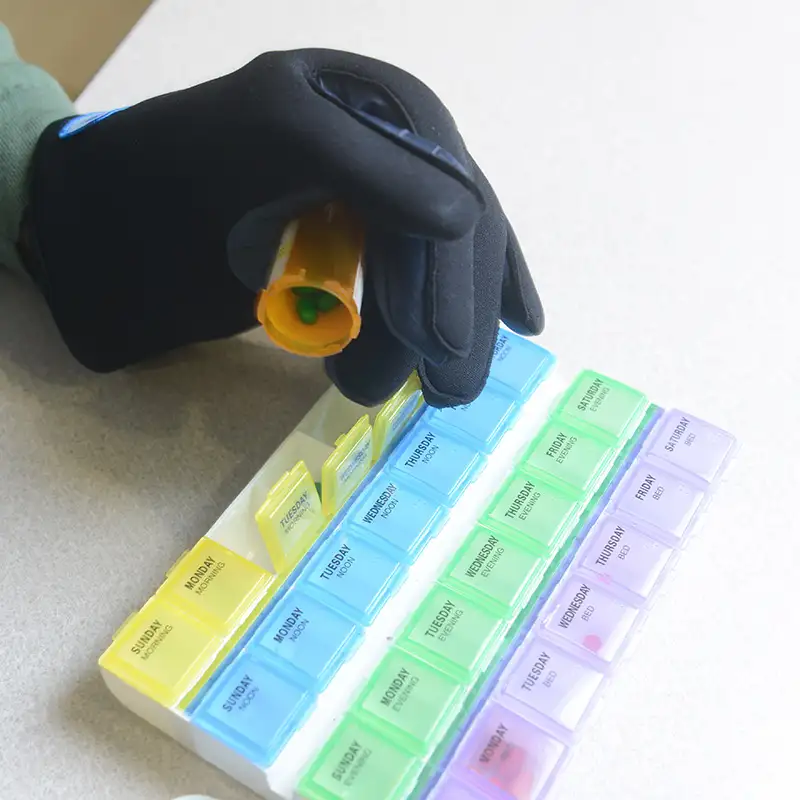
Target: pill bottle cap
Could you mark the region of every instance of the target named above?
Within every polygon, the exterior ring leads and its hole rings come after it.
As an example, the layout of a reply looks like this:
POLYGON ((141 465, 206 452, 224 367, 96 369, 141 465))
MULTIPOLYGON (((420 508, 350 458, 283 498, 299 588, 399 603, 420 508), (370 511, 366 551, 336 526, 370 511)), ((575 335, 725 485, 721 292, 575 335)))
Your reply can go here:
POLYGON ((324 357, 337 354, 359 335, 361 324, 360 312, 363 293, 363 270, 361 260, 363 245, 363 231, 357 219, 341 206, 331 204, 291 222, 284 231, 267 287, 259 295, 256 312, 258 319, 273 342, 281 348, 298 355, 324 357))

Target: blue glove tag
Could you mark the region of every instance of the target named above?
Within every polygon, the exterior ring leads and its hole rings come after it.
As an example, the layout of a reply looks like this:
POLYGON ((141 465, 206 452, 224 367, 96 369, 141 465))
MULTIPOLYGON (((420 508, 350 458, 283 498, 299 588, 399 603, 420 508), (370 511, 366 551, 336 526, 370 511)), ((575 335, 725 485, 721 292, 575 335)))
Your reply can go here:
POLYGON ((68 120, 61 128, 59 132, 59 138, 64 139, 70 137, 108 117, 120 111, 125 110, 124 107, 104 112, 95 112, 74 117, 68 120))

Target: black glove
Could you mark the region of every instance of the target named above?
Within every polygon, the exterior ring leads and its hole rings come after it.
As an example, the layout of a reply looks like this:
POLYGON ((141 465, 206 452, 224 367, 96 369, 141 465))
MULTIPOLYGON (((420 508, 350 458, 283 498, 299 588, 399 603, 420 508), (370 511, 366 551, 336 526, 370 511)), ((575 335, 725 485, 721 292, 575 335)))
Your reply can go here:
POLYGON ((109 372, 186 344, 232 336, 255 326, 255 292, 264 285, 284 226, 293 218, 332 200, 347 205, 367 224, 362 334, 341 353, 326 360, 327 373, 346 396, 365 405, 383 401, 417 368, 428 403, 438 406, 471 401, 484 385, 500 318, 519 333, 538 334, 543 328, 543 311, 517 242, 489 184, 470 157, 448 111, 427 87, 398 68, 361 56, 324 50, 266 53, 230 75, 121 110, 84 126, 56 122, 42 134, 32 164, 29 205, 21 239, 22 254, 46 297, 59 330, 73 355, 90 370, 109 372))

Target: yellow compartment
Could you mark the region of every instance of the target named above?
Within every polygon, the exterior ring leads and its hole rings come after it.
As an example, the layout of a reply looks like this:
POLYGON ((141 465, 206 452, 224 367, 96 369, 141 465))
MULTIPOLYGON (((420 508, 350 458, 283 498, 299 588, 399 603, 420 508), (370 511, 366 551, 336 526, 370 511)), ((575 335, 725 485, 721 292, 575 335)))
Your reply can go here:
POLYGON ((332 517, 347 500, 366 476, 372 465, 372 429, 368 415, 363 415, 349 432, 339 437, 334 450, 322 466, 322 503, 323 513, 328 517, 332 517))
POLYGON ((378 459, 396 440, 402 432, 422 402, 422 395, 420 383, 416 374, 412 374, 405 383, 384 405, 376 416, 374 424, 374 460, 378 459))
POLYGON ((323 529, 326 523, 319 495, 312 477, 305 463, 300 461, 274 485, 256 516, 256 522, 276 570, 281 573, 303 555, 313 541, 323 529))
POLYGON ((164 598, 156 595, 119 630, 113 642, 100 659, 101 666, 141 692, 164 706, 173 707, 188 693, 213 662, 223 643, 213 630, 164 598))
POLYGON ((266 593, 274 576, 215 541, 204 537, 198 544, 176 563, 159 591, 222 636, 227 636, 246 620, 250 613, 266 593))

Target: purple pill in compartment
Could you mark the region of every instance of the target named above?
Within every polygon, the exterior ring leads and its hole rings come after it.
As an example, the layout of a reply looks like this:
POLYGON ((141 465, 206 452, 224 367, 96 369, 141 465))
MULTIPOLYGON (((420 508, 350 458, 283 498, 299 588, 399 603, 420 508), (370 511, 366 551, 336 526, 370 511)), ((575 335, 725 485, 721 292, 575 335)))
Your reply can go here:
POLYGON ((720 472, 734 445, 734 437, 728 433, 693 416, 678 410, 673 410, 665 415, 649 443, 648 449, 651 454, 668 462, 708 482, 713 481, 720 472))
POLYGON ((629 477, 623 484, 616 499, 618 509, 644 523, 647 530, 655 529, 676 542, 683 538, 692 522, 704 498, 703 490, 688 480, 683 479, 655 460, 645 460, 634 467, 629 477))
POLYGON ((512 672, 503 684, 503 693, 521 704, 526 710, 519 713, 528 717, 527 709, 534 711, 571 732, 578 727, 597 692, 603 679, 602 673, 570 656, 548 641, 535 637, 525 646, 522 656, 516 660, 512 672))
POLYGON ((563 586, 559 592, 552 610, 547 614, 546 630, 569 643, 581 652, 594 655, 602 661, 608 663, 612 662, 629 634, 638 614, 638 610, 598 588, 593 582, 571 577, 563 586))
POLYGON ((633 593, 641 600, 648 599, 674 552, 669 546, 646 535, 625 520, 612 516, 608 516, 600 519, 589 536, 582 555, 581 567, 594 574, 597 581, 610 588, 619 587, 633 593))
POLYGON ((467 785, 476 787, 483 796, 492 800, 536 800, 544 795, 565 752, 565 745, 501 705, 489 702, 473 723, 469 732, 457 751, 452 769, 467 785))

